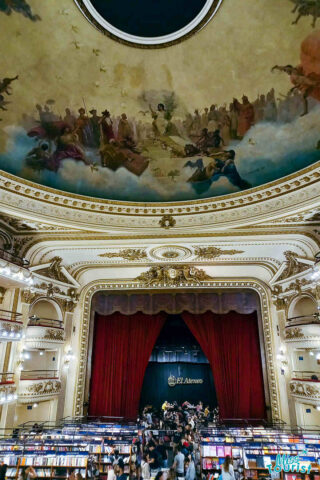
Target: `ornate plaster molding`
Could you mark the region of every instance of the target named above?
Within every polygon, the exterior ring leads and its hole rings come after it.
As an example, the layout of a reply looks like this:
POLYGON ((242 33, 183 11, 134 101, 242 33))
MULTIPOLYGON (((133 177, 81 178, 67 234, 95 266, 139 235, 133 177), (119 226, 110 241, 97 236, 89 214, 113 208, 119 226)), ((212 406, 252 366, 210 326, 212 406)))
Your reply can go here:
MULTIPOLYGON (((135 280, 123 281, 111 280, 109 281, 99 281, 93 282, 85 287, 81 293, 80 302, 81 319, 80 348, 76 382, 76 391, 74 399, 74 409, 73 414, 76 416, 82 415, 85 391, 86 368, 88 353, 89 329, 92 297, 99 291, 117 291, 122 290, 136 292, 140 290, 160 291, 169 288, 164 286, 159 286, 155 289, 151 287, 146 287, 145 283, 135 280)), ((272 318, 271 314, 267 287, 261 282, 251 279, 243 279, 239 280, 235 279, 226 281, 216 279, 201 282, 201 288, 212 290, 235 289, 252 289, 258 293, 260 300, 262 324, 263 328, 266 357, 267 373, 271 407, 273 420, 280 419, 280 408, 279 393, 277 385, 277 374, 273 361, 275 354, 275 350, 273 336, 272 318)), ((174 290, 194 288, 190 285, 179 286, 173 285, 174 290)))
POLYGON ((54 379, 50 379, 46 380, 21 380, 19 384, 18 397, 20 403, 28 403, 32 401, 44 401, 49 400, 53 397, 59 395, 61 391, 61 381, 54 379))
POLYGON ((77 226, 82 229, 88 230, 93 229, 121 231, 127 230, 131 232, 142 231, 146 233, 164 230, 159 223, 166 214, 172 217, 170 232, 178 232, 181 228, 192 230, 196 227, 201 227, 204 232, 208 228, 215 229, 230 225, 235 226, 246 225, 250 223, 266 221, 285 215, 289 212, 294 213, 307 208, 315 208, 319 202, 319 190, 320 166, 318 161, 317 163, 285 178, 257 187, 245 191, 203 200, 184 202, 156 203, 134 203, 112 201, 66 193, 50 188, 38 185, 4 172, 0 173, 0 204, 3 212, 31 219, 36 219, 41 222, 48 221, 60 225, 77 226))
POLYGON ((320 398, 320 384, 315 382, 308 381, 304 381, 292 380, 290 383, 290 391, 292 396, 303 401, 307 399, 309 401, 315 401, 318 405, 320 398))

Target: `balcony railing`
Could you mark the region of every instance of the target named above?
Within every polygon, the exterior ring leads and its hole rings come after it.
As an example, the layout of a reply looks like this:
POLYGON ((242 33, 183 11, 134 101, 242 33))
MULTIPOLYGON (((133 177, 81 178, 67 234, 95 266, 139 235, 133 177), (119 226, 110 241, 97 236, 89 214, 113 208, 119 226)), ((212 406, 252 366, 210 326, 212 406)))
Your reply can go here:
POLYGON ((59 320, 42 317, 38 317, 34 315, 34 316, 29 317, 29 321, 27 326, 37 326, 50 327, 63 329, 63 322, 59 320))
POLYGON ((0 321, 12 322, 14 323, 23 324, 22 320, 21 322, 22 315, 23 314, 19 313, 2 309, 0 309, 0 321))
POLYGON ((4 260, 12 263, 19 266, 26 268, 28 267, 30 263, 27 259, 20 257, 1 248, 0 249, 0 258, 4 260))
POLYGON ((2 372, 4 373, 0 373, 0 385, 6 384, 10 384, 14 383, 14 373, 8 372, 2 372))
POLYGON ((320 325, 320 313, 317 312, 312 315, 300 316, 289 318, 287 320, 286 328, 289 328, 295 326, 301 326, 305 325, 318 324, 320 325))
POLYGON ((22 370, 21 373, 20 379, 23 380, 33 380, 52 379, 59 379, 58 370, 22 370))
POLYGON ((307 381, 320 382, 320 373, 318 374, 317 372, 311 371, 293 371, 292 374, 292 380, 303 380, 307 381))

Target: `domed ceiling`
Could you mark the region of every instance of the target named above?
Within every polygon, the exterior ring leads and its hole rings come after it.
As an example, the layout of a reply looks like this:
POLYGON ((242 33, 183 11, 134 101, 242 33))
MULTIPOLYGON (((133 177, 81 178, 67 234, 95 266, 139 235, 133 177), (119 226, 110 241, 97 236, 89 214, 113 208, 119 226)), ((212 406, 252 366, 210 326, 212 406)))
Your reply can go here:
POLYGON ((91 0, 52 2, 45 0, 0 0, 1 57, 0 80, 0 169, 28 180, 69 192, 116 200, 154 202, 202 199, 245 190, 288 175, 320 160, 320 29, 320 0, 192 0, 149 0, 91 0))

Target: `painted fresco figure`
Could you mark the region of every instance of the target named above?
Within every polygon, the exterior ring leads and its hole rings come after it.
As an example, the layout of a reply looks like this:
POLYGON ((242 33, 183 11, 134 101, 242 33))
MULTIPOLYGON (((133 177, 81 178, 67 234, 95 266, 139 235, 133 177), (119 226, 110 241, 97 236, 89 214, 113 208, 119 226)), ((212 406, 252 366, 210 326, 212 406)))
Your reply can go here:
POLYGON ((251 127, 254 123, 254 109, 253 105, 249 102, 248 97, 244 95, 242 98, 242 104, 236 99, 233 100, 235 110, 238 112, 238 128, 237 133, 238 137, 243 138, 247 132, 251 127))
POLYGON ((235 150, 230 150, 213 154, 214 157, 212 161, 205 167, 201 158, 194 162, 190 160, 191 161, 186 162, 185 167, 197 168, 196 170, 188 180, 194 189, 198 194, 202 194, 208 190, 213 182, 218 180, 222 176, 226 176, 231 183, 241 189, 240 190, 252 187, 246 180, 242 179, 238 172, 234 162, 235 156, 235 150))
POLYGON ((75 131, 79 138, 80 143, 85 146, 89 146, 90 144, 90 131, 89 120, 87 116, 84 108, 81 108, 77 111, 79 112, 79 116, 76 120, 75 125, 75 131))
POLYGON ((79 144, 79 139, 78 135, 74 132, 72 132, 70 127, 65 127, 62 132, 61 136, 59 136, 56 143, 57 147, 51 158, 48 163, 48 168, 54 171, 56 171, 60 168, 62 160, 70 158, 81 161, 87 165, 91 164, 87 160, 83 151, 79 144))
POLYGON ((149 105, 149 106, 153 120, 152 124, 154 133, 156 137, 162 136, 166 135, 167 131, 168 121, 166 118, 166 113, 164 104, 160 103, 159 103, 157 107, 157 111, 153 110, 151 105, 149 105))

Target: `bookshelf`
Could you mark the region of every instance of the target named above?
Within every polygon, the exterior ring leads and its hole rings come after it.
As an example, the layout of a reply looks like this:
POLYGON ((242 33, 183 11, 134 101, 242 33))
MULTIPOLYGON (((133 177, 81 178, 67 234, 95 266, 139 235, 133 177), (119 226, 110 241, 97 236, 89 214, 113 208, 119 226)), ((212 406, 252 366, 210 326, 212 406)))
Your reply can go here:
MULTIPOLYGON (((253 480, 262 480, 271 477, 267 466, 276 461, 277 455, 300 456, 300 465, 311 466, 312 480, 320 480, 319 464, 320 460, 320 436, 315 434, 293 434, 280 431, 257 428, 238 429, 234 428, 224 429, 213 428, 201 430, 201 460, 202 472, 206 479, 218 478, 221 471, 221 466, 224 462, 225 456, 229 455, 233 460, 236 479, 241 478, 253 480)), ((310 480, 310 475, 302 473, 281 472, 279 476, 282 480, 310 480)))

